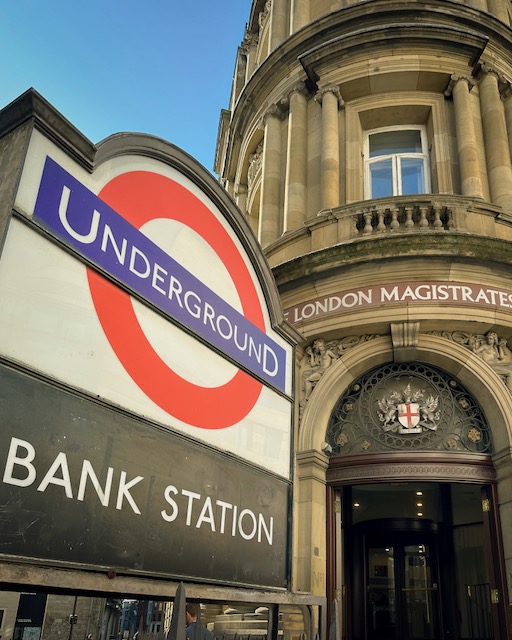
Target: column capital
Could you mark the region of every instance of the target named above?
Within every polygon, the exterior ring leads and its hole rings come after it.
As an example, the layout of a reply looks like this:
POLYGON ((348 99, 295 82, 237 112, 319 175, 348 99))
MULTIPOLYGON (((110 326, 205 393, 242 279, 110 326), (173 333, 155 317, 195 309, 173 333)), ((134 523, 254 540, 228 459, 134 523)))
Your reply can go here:
POLYGON ((506 79, 504 75, 499 71, 486 63, 483 63, 480 67, 478 77, 480 81, 484 78, 488 76, 492 76, 496 78, 497 85, 500 97, 503 101, 509 95, 510 91, 510 81, 506 79))
POLYGON ((492 75, 496 77, 498 84, 505 82, 503 75, 496 69, 487 63, 481 63, 477 76, 479 80, 483 77, 488 75, 492 75))
POLYGON ((338 102, 338 107, 344 106, 344 102, 341 96, 340 90, 338 85, 332 84, 326 84, 319 87, 317 92, 315 95, 315 100, 321 104, 323 99, 323 96, 327 93, 331 93, 337 98, 338 102))
POLYGON ((285 98, 290 99, 291 95, 297 93, 303 95, 308 95, 308 91, 304 82, 305 81, 298 81, 292 85, 288 91, 285 98))
POLYGON ((282 121, 283 117, 283 110, 279 105, 275 103, 268 107, 268 108, 264 113, 259 122, 259 128, 264 129, 267 122, 270 118, 277 118, 282 121))
POLYGON ((444 93, 445 97, 449 97, 451 96, 456 85, 460 82, 466 82, 468 88, 469 93, 477 83, 474 78, 470 76, 460 76, 452 73, 450 80, 444 93))
POLYGON ((291 97, 294 95, 301 95, 306 96, 308 95, 308 91, 303 81, 298 81, 292 85, 283 97, 279 104, 284 108, 288 110, 290 103, 291 97))

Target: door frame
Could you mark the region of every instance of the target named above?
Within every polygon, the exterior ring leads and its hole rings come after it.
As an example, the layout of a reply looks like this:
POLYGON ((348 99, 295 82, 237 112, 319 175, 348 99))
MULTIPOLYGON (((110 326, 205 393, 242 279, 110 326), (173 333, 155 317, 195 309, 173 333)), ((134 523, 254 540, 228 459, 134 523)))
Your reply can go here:
MULTIPOLYGON (((340 579, 340 560, 352 553, 351 542, 343 536, 343 548, 339 545, 340 536, 336 528, 336 510, 340 511, 342 489, 347 486, 380 482, 399 482, 408 481, 486 485, 486 493, 489 509, 484 512, 485 550, 491 590, 498 594, 497 602, 493 603, 492 614, 495 639, 512 640, 508 623, 510 615, 506 607, 508 590, 498 507, 496 476, 491 457, 487 455, 433 452, 424 452, 418 455, 410 451, 379 455, 371 454, 354 455, 349 458, 340 456, 331 458, 326 473, 327 539, 327 588, 328 620, 332 619, 333 604, 337 603, 342 614, 337 633, 337 640, 344 640, 352 635, 355 621, 347 604, 353 597, 352 587, 353 581, 349 567, 345 566, 343 583, 340 579)), ((442 619, 450 615, 449 608, 441 604, 442 619)), ((344 531, 350 523, 344 522, 344 531)), ((447 593, 452 593, 453 589, 447 588, 447 593)))

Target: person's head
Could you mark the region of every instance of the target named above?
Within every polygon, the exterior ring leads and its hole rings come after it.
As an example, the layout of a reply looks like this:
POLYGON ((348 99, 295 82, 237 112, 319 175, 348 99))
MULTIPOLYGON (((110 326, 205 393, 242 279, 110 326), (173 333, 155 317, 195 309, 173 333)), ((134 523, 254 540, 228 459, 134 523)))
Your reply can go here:
POLYGON ((194 603, 188 603, 186 604, 185 613, 187 625, 191 622, 195 622, 196 621, 199 609, 199 605, 194 603))

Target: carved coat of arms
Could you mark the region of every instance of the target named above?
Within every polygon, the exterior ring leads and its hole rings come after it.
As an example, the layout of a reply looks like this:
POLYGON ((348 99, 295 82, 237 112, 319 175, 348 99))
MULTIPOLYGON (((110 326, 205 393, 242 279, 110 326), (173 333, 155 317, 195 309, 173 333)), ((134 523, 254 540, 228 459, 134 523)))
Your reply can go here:
POLYGON ((391 431, 406 434, 420 433, 427 430, 436 431, 440 417, 439 404, 439 397, 428 395, 422 390, 412 392, 410 382, 403 391, 393 391, 386 397, 378 399, 379 410, 378 415, 384 431, 391 431))

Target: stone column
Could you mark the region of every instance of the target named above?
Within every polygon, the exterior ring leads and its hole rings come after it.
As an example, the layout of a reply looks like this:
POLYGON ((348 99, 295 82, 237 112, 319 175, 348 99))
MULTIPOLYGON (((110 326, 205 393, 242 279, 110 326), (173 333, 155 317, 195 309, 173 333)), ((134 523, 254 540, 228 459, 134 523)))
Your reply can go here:
POLYGON ((483 65, 482 67, 484 72, 479 83, 480 97, 487 164, 492 202, 506 210, 512 210, 512 169, 505 120, 504 107, 499 90, 497 73, 483 65))
POLYGON ((507 8, 508 3, 509 5, 509 0, 488 0, 488 11, 492 14, 497 18, 509 26, 509 18, 507 8))
POLYGON ((292 5, 291 10, 291 20, 290 33, 294 33, 304 26, 309 23, 310 19, 309 6, 311 0, 291 0, 292 5))
POLYGON ((339 206, 340 161, 339 156, 339 130, 338 113, 339 107, 342 102, 338 85, 326 85, 320 89, 314 99, 322 103, 322 140, 321 163, 321 204, 323 210, 339 206))
POLYGON ((281 136, 281 120, 282 114, 277 105, 273 105, 267 112, 263 118, 264 130, 264 138, 262 168, 262 180, 258 236, 261 246, 266 247, 279 237, 281 227, 280 204, 281 166, 282 145, 281 136))
POLYGON ((284 232, 300 227, 304 222, 306 217, 306 207, 307 193, 306 189, 307 173, 307 91, 303 82, 299 82, 291 90, 289 96, 289 115, 285 193, 284 216, 284 232))
POLYGON ((317 523, 326 523, 326 496, 325 477, 329 459, 323 454, 317 451, 306 451, 296 453, 298 488, 298 516, 296 520, 297 529, 300 533, 296 538, 297 568, 295 590, 310 592, 314 595, 325 595, 326 585, 326 550, 325 530, 317 523))
POLYGON ((285 0, 271 0, 270 29, 270 49, 269 53, 280 45, 288 35, 288 31, 287 18, 288 18, 287 5, 285 0))
POLYGON ((455 110, 455 117, 457 144, 461 182, 461 195, 484 199, 480 170, 479 157, 472 110, 470 100, 470 92, 474 85, 474 80, 470 78, 453 76, 446 93, 452 93, 455 110))

